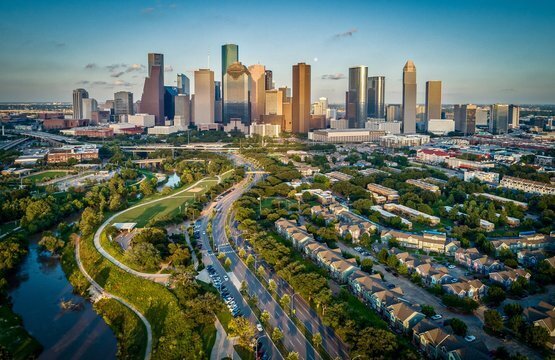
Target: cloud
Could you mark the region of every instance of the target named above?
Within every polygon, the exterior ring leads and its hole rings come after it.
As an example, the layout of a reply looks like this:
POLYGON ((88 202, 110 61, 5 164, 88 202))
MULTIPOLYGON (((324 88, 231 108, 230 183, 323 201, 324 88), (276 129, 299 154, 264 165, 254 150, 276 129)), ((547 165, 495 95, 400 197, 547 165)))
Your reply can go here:
POLYGON ((164 67, 164 71, 167 72, 173 72, 174 70, 172 66, 171 65, 167 65, 164 67))
POLYGON ((106 85, 109 84, 105 81, 95 81, 91 83, 93 84, 91 85, 96 86, 106 85))
POLYGON ((75 84, 80 85, 88 85, 90 82, 86 80, 82 80, 80 81, 79 81, 75 84))
POLYGON ((341 73, 337 73, 335 74, 325 74, 321 76, 321 79, 326 80, 338 80, 345 79, 345 75, 341 73))
POLYGON ((133 84, 119 79, 117 81, 116 79, 113 83, 114 86, 120 86, 129 87, 133 85, 133 84))
POLYGON ((85 65, 85 69, 93 69, 97 68, 97 64, 95 63, 89 63, 85 65))
POLYGON ((356 27, 345 32, 335 34, 333 37, 334 39, 338 39, 342 38, 351 37, 355 34, 354 33, 358 32, 358 30, 356 27))
POLYGON ((125 72, 128 73, 136 71, 143 71, 146 67, 144 65, 140 64, 133 64, 128 67, 127 68, 125 72))
POLYGON ((119 72, 115 73, 114 73, 109 76, 116 78, 117 78, 123 75, 124 74, 126 73, 122 71, 119 72))
POLYGON ((112 65, 107 65, 106 68, 107 69, 111 72, 112 72, 122 67, 126 67, 128 65, 124 64, 110 64, 112 65))

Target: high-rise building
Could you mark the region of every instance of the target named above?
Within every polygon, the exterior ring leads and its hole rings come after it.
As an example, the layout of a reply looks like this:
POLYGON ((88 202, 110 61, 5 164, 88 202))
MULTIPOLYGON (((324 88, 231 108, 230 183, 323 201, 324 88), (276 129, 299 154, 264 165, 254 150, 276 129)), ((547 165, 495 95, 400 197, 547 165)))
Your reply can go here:
POLYGON ((293 66, 293 82, 292 112, 292 133, 305 133, 309 132, 310 124, 311 96, 311 66, 304 63, 299 63, 293 66))
POLYGON ((270 70, 265 70, 265 90, 270 90, 274 88, 273 83, 273 72, 270 70))
POLYGON ((143 113, 154 115, 156 120, 156 125, 164 125, 165 121, 164 108, 164 67, 163 54, 149 53, 148 56, 148 76, 145 80, 141 103, 140 111, 143 113))
POLYGON ((489 121, 490 109, 488 105, 487 107, 483 107, 477 108, 476 113, 476 126, 487 127, 489 121))
POLYGON ((463 133, 465 135, 470 135, 475 133, 476 123, 476 114, 477 106, 470 104, 466 105, 454 105, 454 111, 455 131, 463 133))
POLYGON ((193 113, 195 125, 211 125, 215 123, 214 111, 215 109, 215 96, 214 73, 211 69, 200 69, 194 72, 194 86, 195 90, 194 99, 194 111, 193 113))
POLYGON ((119 91, 114 94, 114 113, 116 116, 127 115, 134 115, 133 96, 132 92, 123 91, 119 91))
POLYGON ((221 81, 216 81, 214 82, 215 92, 215 122, 221 124, 222 122, 223 114, 222 85, 221 81))
POLYGON ((442 81, 426 81, 426 100, 425 117, 426 121, 433 119, 441 119, 442 97, 441 90, 442 92, 442 81))
POLYGON ((368 109, 367 116, 373 118, 386 118, 385 101, 385 76, 374 76, 368 78, 368 93, 367 97, 368 105, 368 109))
POLYGON ((73 118, 76 119, 82 119, 83 117, 83 99, 87 99, 89 96, 88 92, 84 89, 80 88, 81 89, 77 89, 73 90, 73 118))
POLYGON ((178 89, 177 87, 169 86, 165 86, 164 89, 164 113, 166 118, 170 120, 174 120, 175 110, 175 98, 178 94, 178 89))
POLYGON ((253 122, 256 122, 260 120, 260 116, 265 114, 265 101, 266 85, 265 81, 266 71, 264 65, 256 64, 248 67, 251 79, 251 91, 250 95, 251 109, 251 117, 253 122))
POLYGON ((367 83, 368 79, 368 68, 365 66, 358 66, 349 68, 349 87, 347 97, 347 120, 348 118, 350 128, 364 128, 367 117, 368 107, 368 87, 367 83))
POLYGON ((81 117, 84 119, 92 119, 92 113, 98 111, 98 104, 96 100, 92 98, 83 98, 82 101, 83 116, 81 117))
POLYGON ((509 108, 509 121, 510 127, 514 129, 518 129, 519 127, 520 110, 519 106, 515 105, 510 105, 509 108))
POLYGON ((178 74, 177 77, 177 84, 178 94, 181 95, 190 95, 190 79, 184 74, 178 74))
POLYGON ((179 126, 183 128, 187 128, 191 121, 191 111, 190 96, 187 94, 180 94, 175 97, 175 108, 174 125, 179 126))
POLYGON ((386 117, 387 121, 397 121, 401 120, 401 106, 399 105, 388 105, 387 108, 386 117))
POLYGON ((283 104, 284 100, 283 91, 280 89, 272 89, 266 90, 265 99, 265 115, 283 115, 283 104))
POLYGON ((224 44, 221 48, 221 72, 222 80, 221 78, 222 92, 222 99, 224 96, 225 81, 224 78, 228 67, 232 64, 239 61, 239 50, 238 45, 234 44, 224 44))
POLYGON ((491 134, 506 134, 508 130, 509 116, 509 105, 499 104, 494 104, 491 109, 491 113, 489 127, 491 134))
POLYGON ((412 134, 416 132, 416 102, 417 96, 416 73, 416 68, 414 64, 411 60, 408 60, 403 69, 403 96, 402 113, 403 133, 408 134, 412 134))
POLYGON ((239 121, 245 126, 250 126, 251 122, 251 105, 250 101, 251 87, 251 78, 249 70, 240 62, 236 62, 229 65, 224 78, 223 97, 223 124, 227 125, 233 122, 239 121))
POLYGON ((318 99, 318 103, 320 104, 321 113, 317 114, 315 112, 315 115, 326 115, 326 114, 328 107, 328 99, 325 97, 321 97, 318 99))

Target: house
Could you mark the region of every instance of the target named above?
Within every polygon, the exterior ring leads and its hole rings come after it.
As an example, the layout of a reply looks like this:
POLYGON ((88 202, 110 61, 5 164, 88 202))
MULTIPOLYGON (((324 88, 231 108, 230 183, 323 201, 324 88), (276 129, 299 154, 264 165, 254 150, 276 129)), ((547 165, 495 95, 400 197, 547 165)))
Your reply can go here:
POLYGON ((494 271, 503 269, 504 265, 499 261, 486 255, 485 255, 471 261, 471 268, 476 272, 484 274, 488 274, 494 271))
POLYGON ((532 274, 522 269, 516 269, 514 270, 510 270, 497 272, 493 272, 489 274, 489 278, 494 282, 498 283, 507 288, 511 286, 519 277, 524 277, 528 282, 532 274))
POLYGON ((460 264, 466 267, 470 268, 472 265, 472 261, 475 259, 479 258, 482 254, 475 248, 470 248, 466 249, 460 248, 455 252, 455 261, 460 264))
POLYGON ((387 307, 387 311, 389 315, 389 319, 391 324, 394 329, 400 329, 403 333, 407 333, 419 322, 426 317, 425 315, 417 311, 413 308, 403 302, 399 302, 401 303, 394 304, 387 307))
POLYGON ((445 253, 450 256, 454 256, 456 252, 460 247, 460 241, 455 241, 453 240, 445 244, 445 253))
POLYGON ((447 284, 442 285, 442 287, 446 293, 456 295, 460 297, 468 297, 474 299, 478 299, 485 295, 487 288, 481 281, 477 280, 473 280, 467 281, 447 284))
POLYGON ((439 357, 439 351, 441 344, 451 336, 452 336, 445 331, 445 329, 435 326, 430 328, 430 326, 423 323, 427 322, 431 325, 433 325, 426 320, 423 320, 413 328, 413 340, 415 344, 428 358, 435 359, 439 357), (418 329, 415 333, 415 331, 418 327, 418 329))
POLYGON ((418 249, 430 252, 445 253, 446 234, 444 233, 433 231, 426 231, 422 233, 422 235, 394 230, 382 230, 381 237, 382 241, 388 241, 391 239, 396 239, 402 247, 409 249, 418 249))
POLYGON ((555 350, 555 306, 545 301, 541 301, 538 305, 524 309, 523 314, 527 322, 535 326, 539 326, 544 327, 548 332, 550 337, 545 346, 551 350, 555 350))
POLYGON ((378 313, 382 314, 386 313, 385 308, 386 310, 388 306, 402 302, 398 298, 399 293, 388 290, 382 290, 372 293, 370 299, 370 304, 378 313))
POLYGON ((331 275, 340 280, 346 283, 349 275, 353 273, 357 269, 356 264, 356 259, 351 259, 345 260, 339 250, 331 250, 325 246, 322 245, 319 249, 316 250, 314 254, 316 259, 319 264, 326 268, 330 271, 331 275))
POLYGON ((545 256, 543 252, 544 251, 540 249, 532 250, 525 249, 517 252, 517 262, 522 265, 525 266, 533 266, 537 264, 545 258, 545 256))
POLYGON ((555 256, 548 258, 543 261, 546 261, 551 267, 555 268, 555 256))

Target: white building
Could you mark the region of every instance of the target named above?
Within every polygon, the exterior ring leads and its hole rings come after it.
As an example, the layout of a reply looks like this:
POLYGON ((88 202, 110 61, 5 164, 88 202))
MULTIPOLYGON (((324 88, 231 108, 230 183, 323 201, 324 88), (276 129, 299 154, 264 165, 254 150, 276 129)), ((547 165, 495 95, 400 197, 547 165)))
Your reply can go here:
POLYGON ((330 123, 330 128, 333 129, 341 130, 348 129, 349 127, 348 120, 346 119, 337 119, 331 118, 330 123))
POLYGON ((390 121, 386 122, 385 119, 369 119, 365 124, 365 129, 371 130, 375 130, 384 131, 389 134, 397 135, 401 133, 401 121, 390 121))
POLYGON ((377 141, 386 134, 383 131, 360 129, 345 129, 341 130, 331 129, 323 129, 321 130, 317 130, 308 133, 309 140, 330 143, 359 143, 377 141))
POLYGON ((92 119, 92 112, 98 111, 98 104, 96 100, 92 98, 86 98, 82 100, 83 114, 83 119, 92 119))
POLYGON ((413 135, 392 135, 382 136, 380 139, 380 144, 385 147, 393 148, 408 147, 417 146, 421 146, 430 142, 430 135, 415 134, 413 135))
POLYGON ((495 184, 499 183, 499 174, 494 172, 472 171, 466 171, 464 174, 464 181, 467 182, 472 180, 473 179, 477 179, 484 182, 489 183, 495 184))
POLYGON ((254 123, 250 125, 250 135, 258 135, 264 137, 279 137, 281 130, 281 126, 279 125, 267 124, 260 124, 254 123))
POLYGON ((430 119, 428 122, 428 132, 429 132, 436 135, 446 135, 451 132, 455 131, 455 124, 454 120, 450 119, 430 119))
POLYGON ((129 124, 132 124, 143 127, 151 127, 155 126, 155 117, 154 115, 146 114, 136 114, 134 115, 128 115, 127 119, 129 124))
POLYGON ((179 126, 172 125, 170 126, 156 126, 148 128, 147 131, 149 135, 167 135, 179 132, 184 130, 183 128, 179 126))
POLYGON ((524 179, 508 176, 504 176, 499 185, 499 187, 515 190, 524 191, 522 192, 544 195, 555 195, 555 186, 550 184, 541 182, 524 179))

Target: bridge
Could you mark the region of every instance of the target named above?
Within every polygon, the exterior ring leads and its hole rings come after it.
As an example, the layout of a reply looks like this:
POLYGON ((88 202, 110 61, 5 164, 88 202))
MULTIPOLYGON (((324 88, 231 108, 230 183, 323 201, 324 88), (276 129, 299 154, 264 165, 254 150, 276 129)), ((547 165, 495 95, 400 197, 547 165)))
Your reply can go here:
POLYGON ((249 174, 270 174, 270 172, 264 171, 247 171, 244 173, 249 174))
POLYGON ((200 143, 196 144, 179 145, 157 144, 140 145, 128 146, 123 146, 120 148, 124 151, 127 151, 135 153, 140 152, 154 152, 162 150, 171 150, 172 152, 176 150, 187 151, 200 151, 222 153, 231 153, 236 152, 241 149, 237 147, 228 147, 228 146, 216 143, 200 143))
POLYGON ((21 144, 29 139, 30 138, 24 137, 26 138, 20 138, 9 142, 4 144, 0 145, 0 150, 9 150, 21 144))
POLYGON ((34 138, 45 141, 49 142, 55 145, 61 145, 65 143, 68 144, 79 144, 80 142, 74 139, 68 137, 37 131, 20 131, 22 132, 14 131, 23 136, 34 138))

